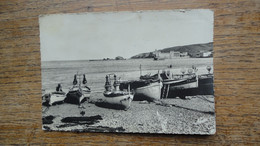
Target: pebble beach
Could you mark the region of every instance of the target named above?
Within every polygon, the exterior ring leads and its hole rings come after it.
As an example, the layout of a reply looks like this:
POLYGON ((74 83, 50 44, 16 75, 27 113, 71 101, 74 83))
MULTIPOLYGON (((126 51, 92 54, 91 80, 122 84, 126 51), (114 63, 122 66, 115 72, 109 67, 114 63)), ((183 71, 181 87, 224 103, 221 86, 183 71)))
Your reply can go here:
POLYGON ((75 61, 65 62, 42 62, 42 88, 43 94, 54 91, 58 83, 62 84, 64 93, 67 93, 72 84, 73 77, 76 72, 85 73, 88 81, 88 84, 91 89, 91 97, 85 102, 80 105, 82 106, 65 103, 50 106, 46 106, 43 104, 42 110, 43 124, 42 126, 43 130, 54 131, 92 132, 109 132, 132 133, 153 133, 176 134, 198 134, 209 135, 215 133, 215 112, 214 95, 206 95, 186 96, 186 99, 174 98, 162 99, 153 102, 143 101, 132 101, 129 110, 119 110, 104 108, 95 105, 96 101, 99 99, 105 98, 103 94, 106 74, 115 73, 122 80, 139 80, 140 74, 144 75, 148 73, 154 74, 161 70, 165 69, 167 65, 172 64, 173 68, 171 68, 172 73, 176 74, 180 74, 182 68, 191 68, 194 64, 198 70, 197 75, 203 74, 207 73, 206 67, 213 64, 212 58, 187 58, 185 59, 179 59, 156 61, 145 59, 141 60, 106 61, 75 61), (140 61, 142 62, 142 71, 140 71, 139 64, 140 61))
POLYGON ((83 103, 81 106, 65 103, 48 107, 43 106, 43 118, 50 116, 52 116, 51 122, 43 123, 43 129, 46 130, 65 131, 84 132, 111 132, 134 133, 152 133, 175 134, 215 134, 215 118, 214 97, 211 95, 199 95, 197 96, 188 96, 185 100, 177 98, 167 99, 161 99, 160 101, 148 102, 132 101, 131 106, 127 111, 123 110, 108 109, 96 106, 93 101, 83 103), (98 117, 98 119, 92 119, 92 122, 88 123, 70 123, 62 122, 62 119, 69 117, 98 117), (84 115, 81 115, 82 111, 84 111, 84 115))

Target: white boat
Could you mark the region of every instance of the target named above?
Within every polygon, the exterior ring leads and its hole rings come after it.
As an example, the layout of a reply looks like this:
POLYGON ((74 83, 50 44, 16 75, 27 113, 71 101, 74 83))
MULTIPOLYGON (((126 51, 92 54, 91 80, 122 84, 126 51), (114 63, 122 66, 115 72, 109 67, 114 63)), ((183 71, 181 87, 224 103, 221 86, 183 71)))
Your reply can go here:
POLYGON ((96 103, 97 106, 100 106, 108 108, 117 109, 129 109, 132 101, 133 99, 133 95, 132 95, 127 92, 120 91, 118 92, 106 92, 105 90, 104 94, 105 98, 99 99, 96 103))
POLYGON ((134 91, 134 100, 140 101, 145 100, 150 101, 159 100, 161 97, 161 92, 162 84, 159 71, 158 72, 158 73, 153 75, 149 74, 145 75, 142 75, 141 64, 140 67, 140 80, 136 80, 132 81, 124 82, 121 83, 120 88, 124 89, 126 86, 130 85, 134 91))
POLYGON ((61 103, 65 101, 64 100, 66 96, 65 92, 52 92, 50 95, 49 101, 49 105, 53 105, 57 103, 61 103))
POLYGON ((42 96, 45 101, 43 104, 47 106, 49 106, 60 103, 63 103, 65 98, 66 98, 66 93, 61 91, 57 91, 59 92, 53 92, 45 94, 42 96))
POLYGON ((158 82, 150 83, 149 85, 137 88, 134 91, 134 100, 145 100, 150 101, 159 100, 161 97, 161 93, 162 83, 160 81, 156 81, 158 82))
POLYGON ((116 75, 114 75, 114 85, 113 83, 114 89, 112 89, 111 81, 110 80, 108 75, 106 76, 106 80, 105 89, 106 89, 103 94, 105 97, 98 100, 95 104, 102 107, 114 109, 122 109, 126 110, 130 108, 131 103, 133 99, 133 95, 130 92, 130 88, 129 86, 128 91, 120 91, 119 89, 119 85, 120 85, 116 78, 116 75))
POLYGON ((81 86, 83 96, 86 98, 89 98, 91 94, 91 89, 89 87, 85 86, 83 86, 82 88, 81 86))

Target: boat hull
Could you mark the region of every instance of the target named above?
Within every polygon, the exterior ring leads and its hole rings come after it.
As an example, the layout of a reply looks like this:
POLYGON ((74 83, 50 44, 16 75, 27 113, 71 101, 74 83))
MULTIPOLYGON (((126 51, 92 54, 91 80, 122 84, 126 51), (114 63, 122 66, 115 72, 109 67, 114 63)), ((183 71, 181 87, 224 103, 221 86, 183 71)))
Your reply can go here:
POLYGON ((100 107, 108 108, 113 109, 126 110, 130 108, 131 103, 133 99, 133 95, 129 94, 124 95, 120 95, 111 93, 112 94, 106 93, 104 93, 105 98, 100 99, 94 104, 100 107))
POLYGON ((78 104, 85 102, 88 98, 89 100, 90 94, 91 96, 91 91, 89 87, 83 86, 80 88, 78 86, 74 86, 67 94, 65 100, 66 103, 77 104, 78 104))
POLYGON ((87 88, 82 88, 82 93, 85 98, 89 98, 91 94, 91 90, 87 88))
POLYGON ((161 90, 162 84, 159 82, 154 82, 156 83, 151 83, 150 85, 138 88, 137 87, 134 91, 135 95, 134 93, 134 100, 139 100, 137 101, 144 100, 150 101, 159 100, 161 96, 161 90))
POLYGON ((49 93, 45 94, 42 96, 44 101, 43 104, 43 105, 48 106, 54 105, 56 104, 63 103, 65 98, 66 98, 66 96, 65 92, 51 92, 53 93, 49 93))
POLYGON ((192 77, 190 78, 186 78, 174 80, 175 79, 167 79, 163 81, 163 85, 170 85, 170 89, 174 90, 175 89, 182 89, 197 88, 198 86, 198 85, 196 77, 192 77))
MULTIPOLYGON (((185 96, 189 96, 198 94, 198 81, 195 75, 186 75, 186 78, 185 76, 181 78, 173 79, 167 79, 163 80, 162 98, 174 98, 176 97, 185 98, 185 96)), ((181 77, 180 75, 179 77, 181 77)))
POLYGON ((66 98, 66 94, 63 92, 64 93, 59 93, 55 92, 51 94, 49 102, 49 105, 55 105, 53 104, 63 103, 65 98, 66 98))
POLYGON ((199 93, 201 95, 214 95, 214 87, 213 82, 214 78, 213 80, 213 75, 211 74, 207 74, 205 75, 201 75, 198 77, 198 81, 199 93))
POLYGON ((73 90, 68 92, 64 101, 67 103, 75 104, 79 104, 82 103, 82 102, 85 98, 83 94, 78 90, 73 90))

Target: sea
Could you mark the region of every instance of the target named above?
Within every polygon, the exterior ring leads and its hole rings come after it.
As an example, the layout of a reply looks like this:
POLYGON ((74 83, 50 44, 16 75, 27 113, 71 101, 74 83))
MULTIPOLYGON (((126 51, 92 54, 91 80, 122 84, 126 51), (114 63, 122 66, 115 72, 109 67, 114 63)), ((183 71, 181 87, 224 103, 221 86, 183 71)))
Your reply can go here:
POLYGON ((213 58, 178 58, 174 59, 168 59, 155 61, 152 59, 137 59, 115 60, 100 60, 92 61, 88 60, 68 61, 42 61, 41 64, 42 88, 42 92, 45 93, 55 91, 57 84, 62 84, 63 91, 67 92, 72 85, 73 80, 75 74, 85 74, 87 81, 87 85, 91 88, 91 92, 93 96, 102 96, 104 89, 105 79, 106 75, 111 74, 116 74, 120 80, 138 80, 141 75, 149 74, 153 75, 164 70, 171 70, 172 73, 177 74, 181 74, 181 70, 185 69, 186 71, 194 65, 198 70, 197 74, 203 74, 208 72, 206 69, 207 66, 211 66, 212 68, 211 74, 213 71, 213 58))

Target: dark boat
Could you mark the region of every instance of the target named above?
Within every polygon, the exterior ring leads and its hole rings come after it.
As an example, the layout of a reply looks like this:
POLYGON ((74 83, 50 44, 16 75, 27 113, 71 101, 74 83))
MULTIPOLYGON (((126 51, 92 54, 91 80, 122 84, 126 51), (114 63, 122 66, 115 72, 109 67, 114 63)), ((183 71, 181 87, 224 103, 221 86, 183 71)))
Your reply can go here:
POLYGON ((183 74, 177 75, 172 75, 170 80, 168 77, 171 75, 161 75, 163 79, 163 81, 162 98, 166 98, 179 97, 184 99, 186 97, 184 96, 204 95, 212 95, 214 94, 213 81, 213 74, 210 73, 211 67, 207 65, 208 74, 204 74, 197 76, 196 75, 197 70, 193 65, 192 69, 188 69, 188 74, 184 74, 185 72, 186 71, 182 71, 183 74), (191 73, 194 71, 196 73, 191 73))
POLYGON ((84 97, 80 89, 76 87, 72 87, 67 94, 65 100, 64 100, 66 103, 79 104, 83 102, 84 97))
POLYGON ((167 72, 162 73, 161 76, 163 80, 162 97, 163 98, 176 97, 185 98, 185 96, 190 95, 196 94, 198 87, 198 82, 197 78, 196 73, 192 73, 194 69, 188 69, 188 72, 189 73, 185 74, 185 70, 181 70, 182 74, 176 74, 172 75, 169 73, 165 73, 167 72))
POLYGON ((84 74, 83 75, 83 80, 81 85, 80 75, 78 74, 76 75, 74 75, 73 85, 72 88, 70 88, 69 92, 68 92, 64 101, 68 103, 76 104, 80 104, 86 101, 90 96, 91 91, 89 87, 86 85, 87 81, 84 74), (79 77, 79 82, 77 81, 77 77, 79 77))
POLYGON ((199 94, 202 95, 214 95, 214 86, 213 82, 214 78, 214 75, 210 73, 211 67, 209 66, 207 66, 208 74, 203 74, 198 76, 198 86, 199 94))
POLYGON ((196 74, 183 74, 179 75, 173 75, 173 78, 171 79, 164 79, 163 81, 163 85, 170 85, 170 89, 174 90, 175 89, 183 89, 196 88, 198 87, 197 82, 196 74))

